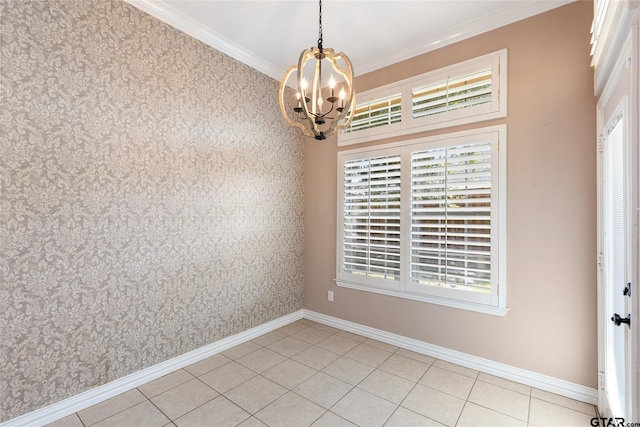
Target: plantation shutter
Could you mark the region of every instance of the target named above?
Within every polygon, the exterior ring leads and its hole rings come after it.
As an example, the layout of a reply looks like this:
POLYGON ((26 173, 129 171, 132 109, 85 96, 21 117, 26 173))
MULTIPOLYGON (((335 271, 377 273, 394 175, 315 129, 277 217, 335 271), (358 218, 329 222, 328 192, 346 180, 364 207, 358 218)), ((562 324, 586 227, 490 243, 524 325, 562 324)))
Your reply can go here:
POLYGON ((465 75, 453 77, 447 77, 437 82, 412 89, 412 115, 414 119, 489 103, 492 101, 492 68, 488 67, 465 75))
POLYGON ((401 122, 401 96, 399 93, 390 96, 373 100, 357 105, 352 122, 349 128, 345 130, 346 133, 360 131, 401 122))
MULTIPOLYGON (((600 37, 601 37, 605 21, 605 18, 610 5, 611 0, 594 0, 594 18, 592 22, 591 33, 591 48, 590 55, 594 56, 600 37)), ((594 65, 592 61, 592 66, 594 65)))
POLYGON ((343 239, 343 272, 397 281, 400 277, 400 190, 401 179, 400 170, 401 159, 399 154, 344 162, 343 239))
POLYGON ((491 177, 491 144, 488 142, 438 148, 411 153, 411 189, 410 282, 420 285, 452 288, 483 293, 491 293, 491 202, 492 198, 491 177))

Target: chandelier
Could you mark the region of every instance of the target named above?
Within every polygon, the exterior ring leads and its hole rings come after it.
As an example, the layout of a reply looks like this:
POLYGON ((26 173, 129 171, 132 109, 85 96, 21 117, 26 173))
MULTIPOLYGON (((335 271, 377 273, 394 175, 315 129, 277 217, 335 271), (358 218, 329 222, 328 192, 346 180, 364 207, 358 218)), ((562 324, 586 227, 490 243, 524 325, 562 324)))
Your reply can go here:
POLYGON ((298 64, 290 67, 285 74, 281 83, 279 93, 279 102, 282 113, 289 125, 300 128, 305 136, 312 137, 318 140, 323 140, 336 133, 340 129, 348 127, 354 114, 355 94, 353 87, 353 71, 351 63, 347 56, 341 52, 337 54, 330 48, 323 48, 322 17, 322 1, 319 0, 319 35, 317 46, 303 51, 299 58, 298 64), (286 108, 285 95, 290 77, 295 74, 297 81, 295 85, 297 92, 293 107, 286 108), (307 87, 307 77, 311 83, 311 88, 307 87), (305 67, 310 59, 316 60, 309 62, 312 66, 305 67), (325 68, 323 77, 323 64, 325 68))

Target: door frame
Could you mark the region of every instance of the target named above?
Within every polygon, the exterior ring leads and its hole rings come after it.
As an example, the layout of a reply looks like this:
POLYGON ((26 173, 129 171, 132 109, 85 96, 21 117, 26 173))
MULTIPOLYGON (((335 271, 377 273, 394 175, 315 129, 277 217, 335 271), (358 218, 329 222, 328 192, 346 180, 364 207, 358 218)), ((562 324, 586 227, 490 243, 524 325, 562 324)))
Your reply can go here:
MULTIPOLYGON (((638 177, 639 152, 638 147, 639 134, 638 129, 639 114, 638 103, 638 70, 640 63, 638 56, 639 38, 637 16, 627 33, 626 40, 616 54, 608 56, 615 58, 603 89, 600 94, 597 106, 598 160, 597 167, 598 217, 597 224, 598 272, 597 276, 598 308, 597 324, 598 334, 598 406, 601 413, 604 409, 605 395, 605 368, 606 364, 605 329, 610 321, 607 312, 605 292, 603 284, 603 237, 604 227, 603 186, 603 156, 602 152, 607 123, 603 113, 604 106, 608 103, 619 78, 624 70, 631 67, 631 85, 625 95, 626 101, 625 109, 628 121, 627 136, 627 157, 625 162, 628 169, 625 178, 628 185, 628 205, 626 209, 627 223, 631 236, 631 240, 627 247, 630 252, 627 257, 630 267, 628 271, 632 285, 632 291, 630 304, 631 322, 627 355, 629 359, 626 364, 627 376, 625 407, 627 413, 623 415, 630 422, 640 419, 638 404, 640 397, 638 346, 640 339, 640 323, 638 318, 640 302, 640 285, 638 281, 638 265, 640 261, 638 222, 640 214, 638 207, 639 192, 638 177)), ((611 414, 601 414, 607 417, 611 414)))

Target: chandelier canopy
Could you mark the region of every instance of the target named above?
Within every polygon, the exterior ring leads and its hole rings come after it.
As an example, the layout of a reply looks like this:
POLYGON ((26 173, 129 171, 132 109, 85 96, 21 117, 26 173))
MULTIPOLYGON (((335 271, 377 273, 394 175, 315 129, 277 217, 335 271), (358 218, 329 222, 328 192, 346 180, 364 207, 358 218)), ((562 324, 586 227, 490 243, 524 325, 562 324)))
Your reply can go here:
POLYGON ((312 137, 318 140, 323 140, 336 133, 339 129, 348 127, 354 114, 355 94, 353 87, 353 71, 351 63, 347 56, 342 52, 335 54, 333 48, 323 48, 322 17, 322 1, 319 0, 319 35, 317 46, 303 51, 299 58, 298 64, 290 67, 285 74, 281 83, 279 93, 279 103, 283 115, 291 126, 300 128, 305 136, 312 137), (290 85, 289 79, 295 74, 296 78, 296 85, 290 84, 297 89, 296 95, 295 106, 287 109, 285 99, 286 88, 290 85), (307 81, 311 81, 311 87, 307 88, 307 81), (305 67, 308 63, 313 65, 305 67), (325 73, 323 77, 323 64, 325 73))

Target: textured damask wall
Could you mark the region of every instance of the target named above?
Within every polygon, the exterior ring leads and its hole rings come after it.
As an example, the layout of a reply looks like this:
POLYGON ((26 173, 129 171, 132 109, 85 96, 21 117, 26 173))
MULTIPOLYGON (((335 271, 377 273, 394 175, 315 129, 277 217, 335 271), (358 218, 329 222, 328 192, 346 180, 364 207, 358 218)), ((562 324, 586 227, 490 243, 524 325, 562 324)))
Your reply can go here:
POLYGON ((303 308, 303 147, 300 138, 283 123, 277 103, 278 82, 119 1, 47 0, 3 0, 1 32, 0 199, 0 346, 0 421, 4 421, 303 308))

